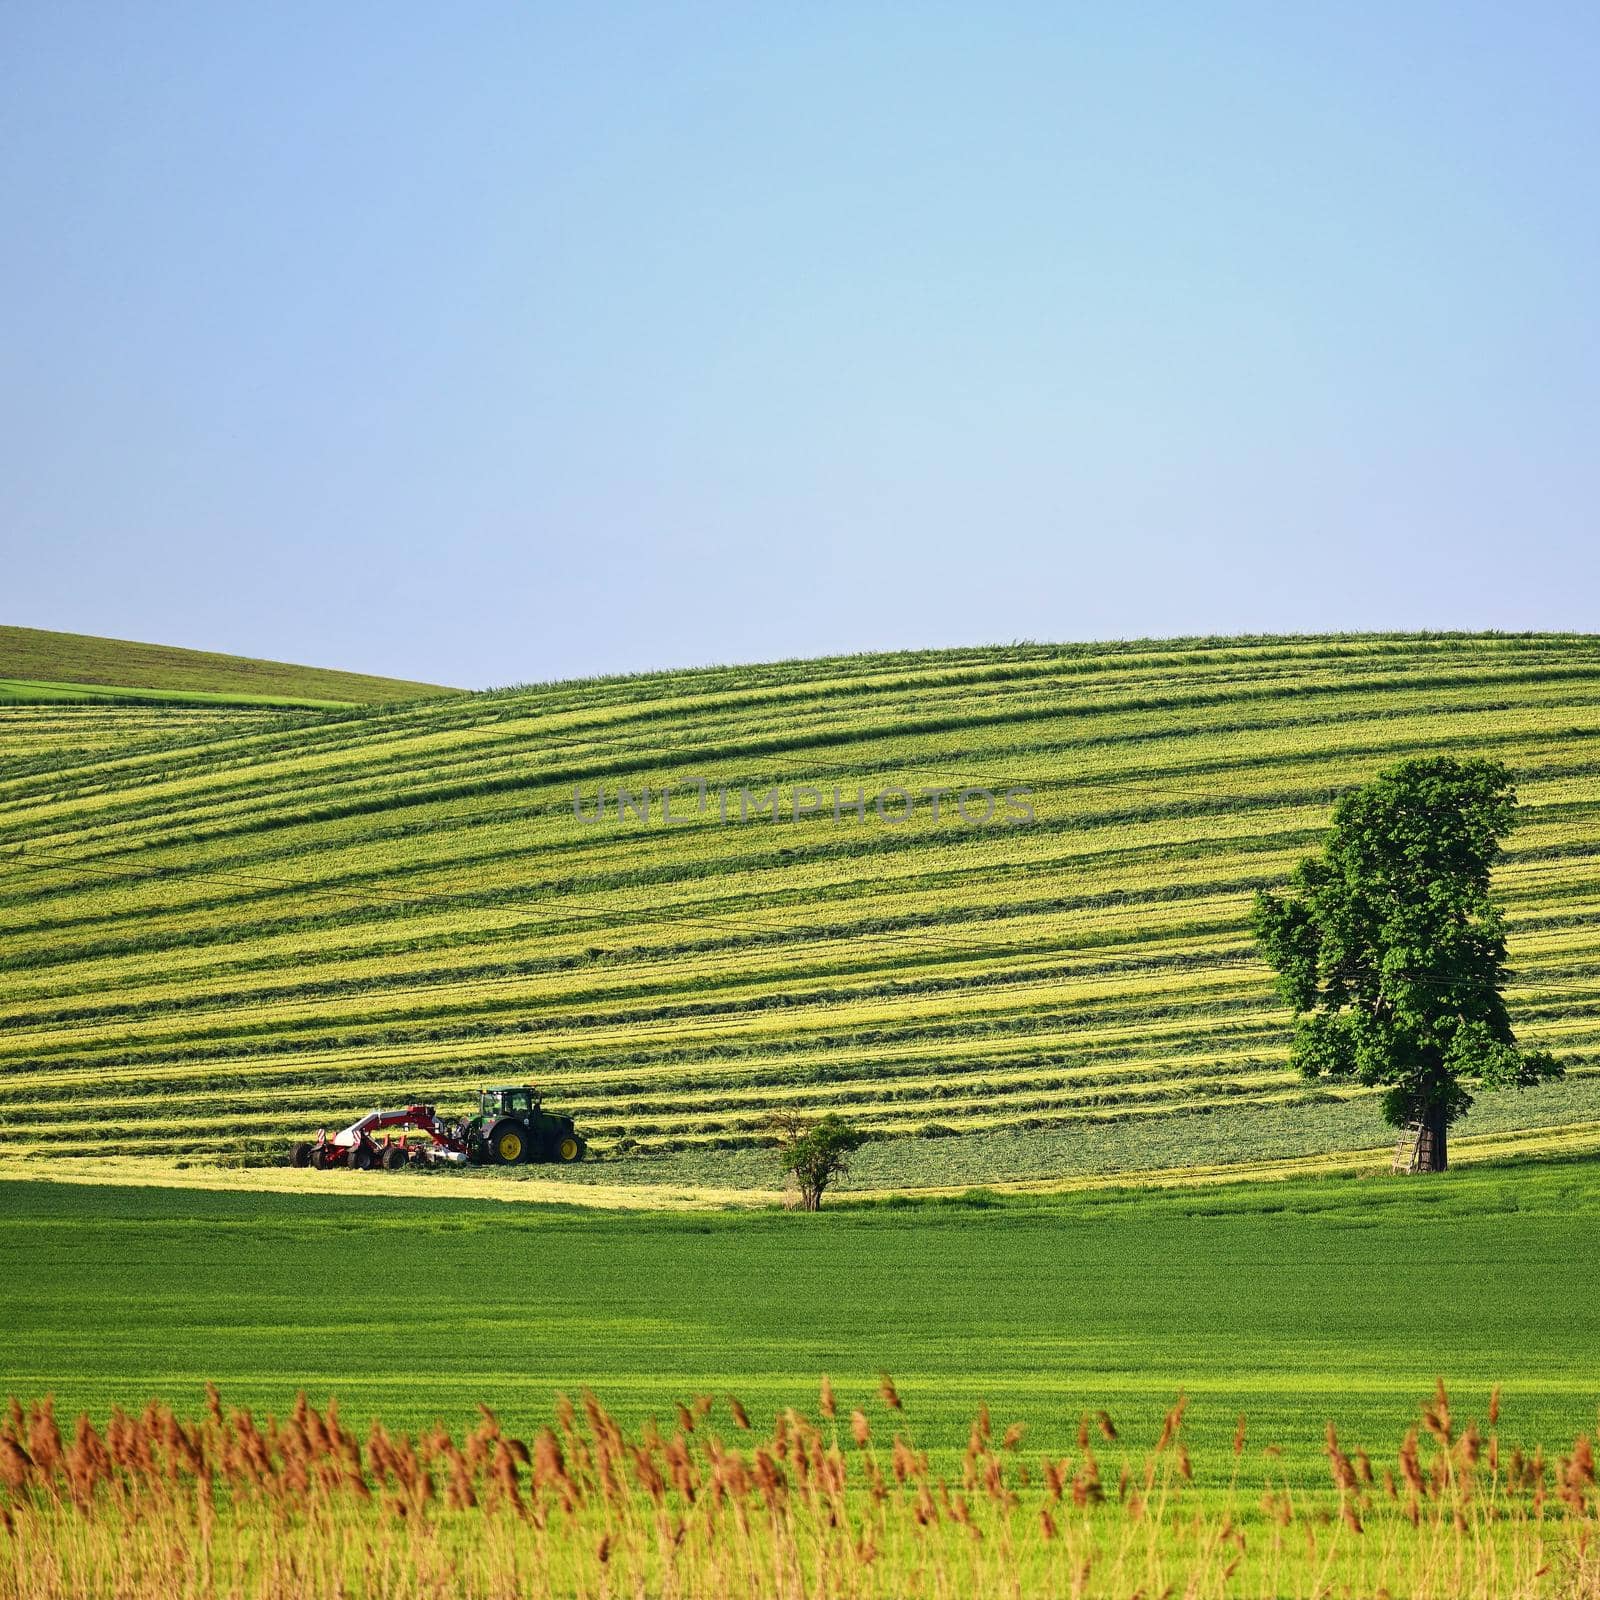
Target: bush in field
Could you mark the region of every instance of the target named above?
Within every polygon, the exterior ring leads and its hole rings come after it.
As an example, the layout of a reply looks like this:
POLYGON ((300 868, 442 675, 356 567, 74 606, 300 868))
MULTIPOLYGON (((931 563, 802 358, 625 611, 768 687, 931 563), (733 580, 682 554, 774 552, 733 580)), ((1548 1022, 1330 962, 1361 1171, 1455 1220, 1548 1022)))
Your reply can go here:
POLYGON ((790 1115, 775 1119, 778 1133, 781 1170, 795 1179, 800 1191, 802 1208, 813 1212, 819 1210, 825 1189, 848 1171, 848 1158, 868 1140, 866 1134, 836 1114, 831 1113, 809 1126, 799 1117, 790 1115))

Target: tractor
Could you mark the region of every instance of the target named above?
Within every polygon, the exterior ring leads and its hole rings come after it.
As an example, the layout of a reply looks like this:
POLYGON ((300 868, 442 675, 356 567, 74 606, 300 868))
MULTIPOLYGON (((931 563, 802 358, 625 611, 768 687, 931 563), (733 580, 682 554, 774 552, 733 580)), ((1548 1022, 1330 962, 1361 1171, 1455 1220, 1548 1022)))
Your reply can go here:
POLYGON ((529 1087, 503 1087, 480 1090, 478 1111, 461 1123, 460 1134, 470 1160, 477 1163, 512 1164, 533 1161, 572 1163, 582 1159, 588 1147, 576 1132, 573 1119, 544 1111, 539 1095, 529 1087))
POLYGON ((539 1094, 531 1086, 480 1089, 477 1111, 456 1123, 441 1120, 434 1106, 419 1103, 392 1110, 373 1111, 337 1133, 320 1132, 315 1140, 294 1145, 289 1163, 298 1167, 398 1170, 413 1164, 517 1164, 535 1161, 573 1163, 587 1155, 587 1143, 576 1131, 573 1119, 544 1111, 539 1094), (423 1136, 414 1142, 410 1136, 413 1130, 423 1136))

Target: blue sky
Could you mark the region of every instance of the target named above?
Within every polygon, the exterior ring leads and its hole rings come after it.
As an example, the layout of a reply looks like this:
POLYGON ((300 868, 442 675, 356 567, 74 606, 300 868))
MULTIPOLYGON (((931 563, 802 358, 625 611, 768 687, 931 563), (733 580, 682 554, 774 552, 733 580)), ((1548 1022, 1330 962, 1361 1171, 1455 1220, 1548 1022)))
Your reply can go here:
POLYGON ((4 620, 478 685, 672 665, 991 641, 1404 627, 1595 628, 1600 532, 1600 17, 1589 5, 491 5, 88 5, 50 1, 0 11, 0 504, 4 620))

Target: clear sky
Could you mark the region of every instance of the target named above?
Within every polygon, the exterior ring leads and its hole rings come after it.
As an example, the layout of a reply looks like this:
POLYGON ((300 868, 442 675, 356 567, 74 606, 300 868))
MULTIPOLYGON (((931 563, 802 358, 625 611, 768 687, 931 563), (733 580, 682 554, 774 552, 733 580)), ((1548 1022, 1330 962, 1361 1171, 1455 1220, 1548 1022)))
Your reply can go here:
POLYGON ((671 665, 988 641, 1392 627, 1600 629, 1600 10, 1574 4, 671 4, 151 3, 12 0, 0 10, 0 620, 478 685, 671 665))

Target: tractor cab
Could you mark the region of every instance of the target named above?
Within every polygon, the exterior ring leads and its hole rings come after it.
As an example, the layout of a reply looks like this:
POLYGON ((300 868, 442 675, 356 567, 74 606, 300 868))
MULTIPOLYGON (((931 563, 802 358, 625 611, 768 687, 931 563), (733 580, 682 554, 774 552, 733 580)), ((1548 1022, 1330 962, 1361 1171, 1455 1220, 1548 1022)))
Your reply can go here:
POLYGON ((480 1090, 479 1116, 485 1118, 496 1118, 502 1116, 527 1117, 541 1109, 541 1101, 536 1091, 529 1087, 506 1087, 480 1090))

